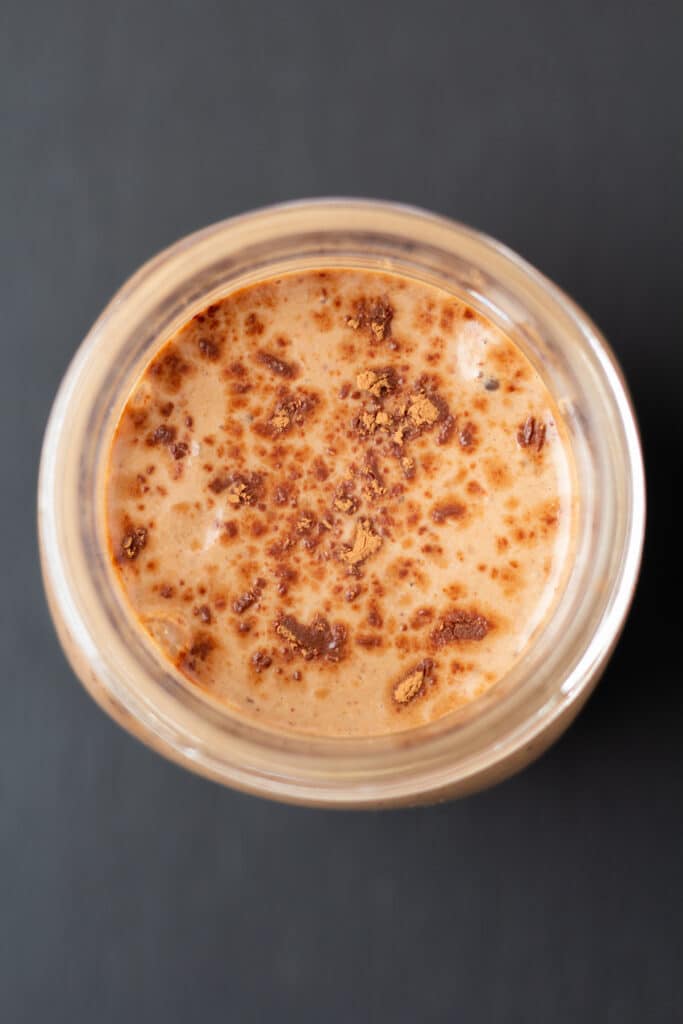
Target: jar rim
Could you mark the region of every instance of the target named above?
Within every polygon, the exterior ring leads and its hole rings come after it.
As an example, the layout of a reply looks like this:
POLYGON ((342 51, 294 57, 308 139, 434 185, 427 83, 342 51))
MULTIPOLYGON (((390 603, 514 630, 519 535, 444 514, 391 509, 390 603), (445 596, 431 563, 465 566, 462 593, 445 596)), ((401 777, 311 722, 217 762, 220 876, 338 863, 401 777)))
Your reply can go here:
POLYGON ((623 626, 637 581, 645 530, 645 484, 638 430, 628 391, 615 355, 597 327, 571 298, 508 247, 469 227, 412 206, 367 199, 321 198, 288 202, 226 219, 181 239, 149 260, 123 284, 86 336, 63 379, 49 419, 41 458, 38 497, 41 562, 51 610, 68 657, 86 687, 124 726, 172 758, 201 773, 241 789, 282 800, 337 806, 359 806, 406 802, 454 789, 465 790, 512 759, 522 764, 527 751, 561 719, 573 716, 593 688, 623 626), (160 663, 153 687, 140 691, 140 651, 118 672, 116 660, 125 660, 113 603, 97 610, 90 607, 103 577, 95 578, 97 559, 88 567, 95 543, 93 528, 71 523, 79 498, 91 501, 98 454, 86 446, 88 426, 104 435, 139 361, 172 333, 152 329, 154 315, 187 319, 188 302, 201 305, 216 286, 225 295, 239 285, 220 286, 227 275, 251 273, 254 280, 273 276, 273 255, 298 239, 316 251, 334 235, 389 251, 398 238, 406 253, 387 257, 401 274, 401 258, 417 266, 427 250, 440 253, 455 276, 466 264, 484 276, 484 291, 476 279, 466 301, 493 302, 486 290, 486 274, 525 308, 533 301, 536 320, 544 309, 558 322, 557 334, 609 407, 612 450, 602 453, 606 464, 613 458, 613 491, 600 499, 620 525, 609 578, 602 581, 602 604, 585 649, 573 653, 559 679, 525 676, 525 653, 510 674, 509 691, 501 698, 497 686, 466 708, 430 724, 387 736, 350 739, 275 733, 210 707, 195 694, 180 694, 160 663), (113 394, 105 357, 109 351, 120 357, 118 398, 113 394), (74 414, 76 400, 85 407, 74 414))

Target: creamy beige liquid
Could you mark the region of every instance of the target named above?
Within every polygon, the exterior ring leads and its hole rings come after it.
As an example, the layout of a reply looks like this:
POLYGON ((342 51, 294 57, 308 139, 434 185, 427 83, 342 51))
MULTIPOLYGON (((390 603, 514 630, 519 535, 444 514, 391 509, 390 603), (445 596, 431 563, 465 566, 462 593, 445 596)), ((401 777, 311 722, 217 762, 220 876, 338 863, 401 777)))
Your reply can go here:
POLYGON ((196 316, 159 350, 134 387, 113 439, 106 500, 114 569, 138 619, 188 681, 237 714, 282 729, 341 736, 381 734, 426 723, 477 697, 508 672, 554 605, 571 550, 573 519, 571 460, 555 406, 540 376, 515 344, 479 314, 440 289, 398 276, 342 269, 283 276, 234 293, 196 316))

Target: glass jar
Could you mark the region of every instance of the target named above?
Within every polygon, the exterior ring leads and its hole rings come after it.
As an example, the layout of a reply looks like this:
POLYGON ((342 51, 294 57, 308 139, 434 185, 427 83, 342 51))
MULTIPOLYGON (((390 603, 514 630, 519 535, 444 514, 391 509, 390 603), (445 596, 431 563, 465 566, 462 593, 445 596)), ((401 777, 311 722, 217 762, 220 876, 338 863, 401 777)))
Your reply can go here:
POLYGON ((98 319, 74 357, 56 397, 44 440, 38 495, 40 550, 49 604, 62 645, 77 675, 99 704, 126 729, 168 757, 201 774, 250 793, 286 801, 332 807, 376 807, 434 801, 473 791, 510 775, 540 753, 568 726, 595 686, 620 633, 634 590, 641 556, 645 516, 644 477, 636 422, 621 372, 604 338, 583 312, 552 283, 504 246, 466 227, 413 208, 373 201, 337 199, 295 202, 232 218, 185 238, 148 262, 124 285, 98 319), (394 271, 438 286, 465 300, 503 329, 535 364, 557 402, 573 449, 579 496, 579 532, 571 567, 553 615, 509 674, 481 698, 431 724, 391 735, 356 739, 329 739, 272 731, 213 706, 174 669, 139 626, 125 604, 106 555, 103 489, 107 453, 117 420, 131 388, 155 349, 198 311, 235 289, 285 272, 337 266, 394 271))

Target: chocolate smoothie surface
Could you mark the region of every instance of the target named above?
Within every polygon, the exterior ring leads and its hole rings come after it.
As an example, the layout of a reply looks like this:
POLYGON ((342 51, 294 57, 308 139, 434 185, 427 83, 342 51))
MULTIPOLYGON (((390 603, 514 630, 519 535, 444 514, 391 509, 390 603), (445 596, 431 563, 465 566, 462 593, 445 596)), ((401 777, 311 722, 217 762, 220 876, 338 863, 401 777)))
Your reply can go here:
POLYGON ((113 568, 138 620, 188 682, 236 714, 277 729, 331 736, 375 735, 409 728, 434 720, 478 697, 508 672, 552 610, 571 554, 574 513, 571 459, 556 407, 541 378, 518 347, 481 315, 443 290, 403 277, 360 270, 335 269, 282 276, 235 292, 203 310, 160 347, 133 388, 111 446, 106 503, 113 568))

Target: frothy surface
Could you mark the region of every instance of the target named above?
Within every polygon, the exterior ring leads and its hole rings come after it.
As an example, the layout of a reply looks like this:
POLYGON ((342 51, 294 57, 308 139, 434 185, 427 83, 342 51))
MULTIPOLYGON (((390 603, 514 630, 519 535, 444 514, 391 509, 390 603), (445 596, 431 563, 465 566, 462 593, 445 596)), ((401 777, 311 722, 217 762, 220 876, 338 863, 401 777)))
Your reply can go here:
POLYGON ((113 565, 139 621, 188 680, 237 713, 276 728, 337 736, 381 734, 426 723, 479 696, 509 670, 552 608, 570 551, 573 518, 570 460, 553 401, 539 375, 516 345, 475 311, 439 289, 406 278, 360 270, 330 270, 283 276, 232 294, 195 317, 158 351, 130 395, 112 442, 106 501, 113 565))

